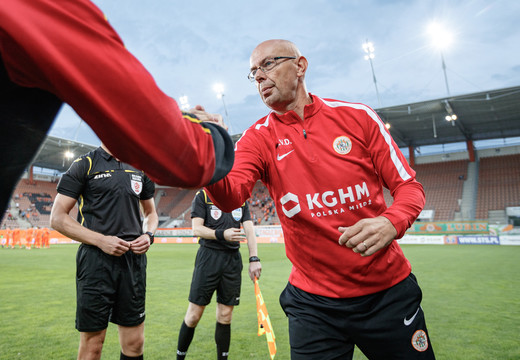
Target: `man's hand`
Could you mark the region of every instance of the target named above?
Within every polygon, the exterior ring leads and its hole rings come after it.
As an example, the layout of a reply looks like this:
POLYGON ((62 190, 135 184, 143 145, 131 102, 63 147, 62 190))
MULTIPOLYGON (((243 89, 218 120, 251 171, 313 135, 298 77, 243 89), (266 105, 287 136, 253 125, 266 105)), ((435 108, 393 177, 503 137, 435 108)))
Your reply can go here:
POLYGON ((222 127, 227 131, 228 129, 227 125, 224 123, 223 118, 220 114, 212 114, 205 111, 204 107, 200 105, 196 105, 195 107, 189 110, 189 112, 197 116, 197 118, 203 122, 211 122, 216 124, 222 127))
POLYGON ((259 279, 261 274, 262 268, 260 261, 249 262, 249 275, 252 281, 254 282, 255 277, 259 279))
POLYGON ((150 237, 146 234, 142 234, 142 235, 132 241, 129 242, 130 246, 130 249, 136 254, 143 254, 147 252, 150 247, 150 237))
POLYGON ((127 252, 130 248, 130 243, 119 238, 115 236, 105 236, 102 241, 99 242, 98 247, 104 252, 110 255, 116 256, 120 256, 127 252))
POLYGON ((225 230, 223 234, 226 241, 237 242, 244 241, 246 238, 245 234, 241 229, 233 228, 229 228, 225 230))
POLYGON ((352 226, 348 227, 339 227, 338 229, 342 234, 339 239, 339 244, 352 248, 355 253, 359 253, 363 256, 368 256, 372 255, 383 248, 387 246, 395 239, 397 232, 392 223, 385 216, 378 216, 380 217, 363 219, 352 226))

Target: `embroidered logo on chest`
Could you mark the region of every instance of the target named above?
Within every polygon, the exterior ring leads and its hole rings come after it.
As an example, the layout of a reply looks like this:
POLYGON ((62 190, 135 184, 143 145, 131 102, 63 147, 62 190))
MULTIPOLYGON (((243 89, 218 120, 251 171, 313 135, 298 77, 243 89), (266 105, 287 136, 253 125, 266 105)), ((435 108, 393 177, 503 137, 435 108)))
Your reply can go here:
POLYGON ((142 193, 143 185, 141 176, 133 174, 132 173, 131 182, 131 187, 135 194, 140 195, 141 191, 142 193))
POLYGON ((218 220, 222 215, 222 211, 217 207, 214 205, 212 205, 210 211, 211 216, 214 220, 218 220))
POLYGON ((335 139, 333 143, 333 147, 336 152, 341 155, 345 155, 349 153, 352 149, 352 141, 346 136, 340 136, 335 139))
POLYGON ((235 221, 240 221, 240 220, 242 217, 242 208, 238 208, 232 211, 232 216, 235 221))

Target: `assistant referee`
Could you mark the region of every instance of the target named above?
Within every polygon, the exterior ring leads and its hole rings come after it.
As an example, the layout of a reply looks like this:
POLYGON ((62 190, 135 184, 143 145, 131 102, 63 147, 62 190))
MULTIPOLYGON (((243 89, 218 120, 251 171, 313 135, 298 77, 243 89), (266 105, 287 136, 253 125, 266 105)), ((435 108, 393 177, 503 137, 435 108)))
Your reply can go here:
POLYGON ((217 302, 215 336, 218 360, 224 360, 228 358, 230 344, 232 311, 235 306, 239 305, 241 286, 241 272, 243 268, 242 259, 239 250, 241 240, 247 239, 249 254, 249 277, 253 280, 260 277, 262 268, 258 256, 256 238, 247 202, 231 212, 225 213, 215 206, 204 190, 200 190, 196 195, 192 203, 192 225, 194 235, 199 237, 200 248, 197 253, 189 296, 189 305, 178 335, 177 360, 185 359, 189 347, 193 338, 195 329, 202 316, 206 306, 210 303, 213 293, 217 292, 217 302), (242 223, 243 232, 239 229, 242 223))
POLYGON ((109 321, 118 325, 121 352, 120 359, 143 359, 147 252, 153 241, 158 220, 153 197, 156 186, 143 172, 121 162, 110 153, 103 143, 99 148, 78 158, 60 180, 57 188, 58 192, 51 213, 51 226, 64 235, 81 243, 77 253, 77 272, 76 276, 77 296, 76 328, 80 333, 80 342, 77 359, 100 359, 107 326, 109 321), (78 207, 77 222, 69 214, 77 201, 78 207), (140 206, 142 210, 144 220, 141 220, 140 206))

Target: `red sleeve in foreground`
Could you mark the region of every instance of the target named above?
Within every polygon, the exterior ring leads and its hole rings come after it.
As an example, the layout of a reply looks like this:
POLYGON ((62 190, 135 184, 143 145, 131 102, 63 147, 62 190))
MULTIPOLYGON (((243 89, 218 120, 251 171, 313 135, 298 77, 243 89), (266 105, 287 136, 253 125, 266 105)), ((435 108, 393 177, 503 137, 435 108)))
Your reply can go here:
POLYGON ((2 0, 0 4, 0 52, 10 79, 21 86, 39 88, 54 94, 74 109, 119 159, 145 171, 155 182, 166 185, 196 188, 217 180, 225 175, 232 165, 232 142, 228 134, 211 125, 203 126, 198 120, 188 117, 183 117, 175 101, 160 90, 152 77, 142 65, 124 46, 118 35, 110 26, 99 9, 88 0, 65 1, 43 0, 2 0))
POLYGON ((263 173, 262 148, 261 144, 255 140, 254 135, 249 132, 255 131, 250 128, 244 132, 244 134, 236 144, 235 159, 232 169, 226 177, 214 184, 207 187, 206 189, 214 203, 222 210, 226 212, 230 212, 239 207, 251 196, 252 189, 263 173))

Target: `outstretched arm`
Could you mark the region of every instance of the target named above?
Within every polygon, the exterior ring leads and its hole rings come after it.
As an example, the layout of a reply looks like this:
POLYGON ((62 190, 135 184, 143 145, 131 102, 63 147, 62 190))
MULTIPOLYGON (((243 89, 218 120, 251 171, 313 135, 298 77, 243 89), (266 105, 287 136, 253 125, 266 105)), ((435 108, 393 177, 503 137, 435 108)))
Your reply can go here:
POLYGON ((226 131, 216 124, 204 124, 194 116, 183 115, 175 101, 160 90, 152 77, 140 62, 127 50, 122 41, 97 7, 88 0, 65 1, 43 0, 1 0, 0 5, 0 54, 10 80, 21 87, 37 88, 53 94, 73 108, 118 159, 145 171, 154 182, 165 185, 195 188, 217 181, 229 171, 233 162, 233 143, 226 131))

